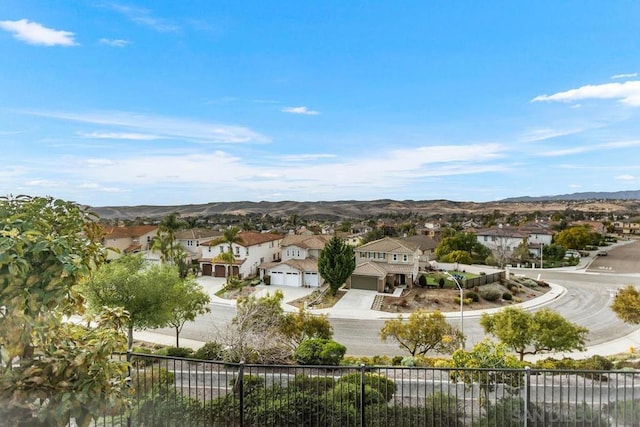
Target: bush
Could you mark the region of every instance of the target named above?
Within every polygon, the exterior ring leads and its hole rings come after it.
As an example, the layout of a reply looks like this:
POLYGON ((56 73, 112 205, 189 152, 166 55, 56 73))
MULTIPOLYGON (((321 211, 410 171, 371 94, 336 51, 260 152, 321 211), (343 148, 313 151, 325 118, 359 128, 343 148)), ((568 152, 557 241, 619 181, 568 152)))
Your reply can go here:
MULTIPOLYGON (((394 381, 382 375, 374 373, 364 373, 364 380, 365 386, 369 386, 380 393, 382 397, 384 397, 387 402, 390 401, 397 389, 397 387, 394 381)), ((353 384, 359 386, 362 374, 359 372, 349 374, 341 377, 337 380, 336 385, 343 383, 353 384)))
POLYGON ((297 374, 294 379, 291 385, 301 392, 315 394, 317 395, 324 394, 333 388, 335 384, 333 377, 321 375, 312 377, 304 374, 297 374))
POLYGON ((480 296, 487 301, 493 302, 499 300, 502 296, 503 292, 501 290, 494 287, 487 287, 480 289, 480 296))
POLYGON ((179 347, 170 347, 166 349, 166 355, 170 357, 186 358, 191 356, 193 352, 193 350, 189 348, 179 347))
MULTIPOLYGON (((253 375, 245 374, 243 377, 243 395, 246 396, 257 390, 263 389, 265 385, 265 379, 261 377, 253 375)), ((237 383, 237 378, 233 378, 229 381, 229 385, 233 387, 234 394, 239 394, 239 386, 237 383)))
POLYGON ((207 342, 191 356, 196 359, 207 360, 222 360, 224 355, 224 349, 221 343, 215 342, 207 342))
POLYGON ((480 297, 476 292, 472 291, 468 291, 464 293, 464 298, 473 300, 473 302, 478 302, 480 301, 480 297))
MULTIPOLYGON (((138 356, 133 355, 131 359, 132 366, 139 367, 143 367, 152 365, 155 361, 154 357, 138 356)), ((146 355, 150 355, 153 353, 150 349, 143 347, 135 347, 131 350, 135 353, 146 355)))
POLYGON ((294 356, 297 363, 304 365, 339 365, 346 351, 346 347, 332 340, 315 338, 316 339, 308 339, 302 342, 295 351, 294 356))
POLYGON ((513 299, 513 295, 511 293, 507 292, 506 292, 502 294, 502 299, 507 301, 511 301, 513 299))
POLYGON ((439 281, 438 279, 438 285, 440 289, 443 289, 445 284, 445 279, 443 277, 440 277, 439 281))
MULTIPOLYGON (((361 407, 360 391, 361 389, 359 384, 348 383, 344 382, 338 382, 332 390, 327 393, 326 398, 328 401, 339 404, 345 404, 357 408, 361 407)), ((364 390, 364 396, 363 403, 365 407, 372 404, 381 404, 386 403, 384 396, 378 391, 369 385, 365 385, 364 390)))
MULTIPOLYGON (((470 305, 473 303, 473 299, 469 298, 464 298, 462 302, 463 302, 463 305, 470 305)), ((458 297, 454 297, 453 300, 454 304, 459 305, 460 303, 460 298, 458 297)))

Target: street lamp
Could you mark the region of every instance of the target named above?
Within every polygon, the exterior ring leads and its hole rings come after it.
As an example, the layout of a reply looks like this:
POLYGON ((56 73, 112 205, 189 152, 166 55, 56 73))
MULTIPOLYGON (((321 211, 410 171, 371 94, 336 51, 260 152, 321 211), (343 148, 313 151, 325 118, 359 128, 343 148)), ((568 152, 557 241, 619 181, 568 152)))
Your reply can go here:
MULTIPOLYGON (((464 337, 464 328, 463 301, 463 289, 458 280, 452 275, 447 271, 443 272, 452 279, 455 283, 459 290, 460 294, 460 310, 461 328, 461 332, 464 337)), ((461 346, 461 348, 464 348, 464 341, 462 341, 461 346)))

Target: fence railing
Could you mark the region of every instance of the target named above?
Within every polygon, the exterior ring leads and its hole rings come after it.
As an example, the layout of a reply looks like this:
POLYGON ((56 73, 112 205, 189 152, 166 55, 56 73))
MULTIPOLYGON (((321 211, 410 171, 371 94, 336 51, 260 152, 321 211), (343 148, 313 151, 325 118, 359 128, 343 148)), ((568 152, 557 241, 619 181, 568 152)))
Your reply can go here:
POLYGON ((462 286, 466 289, 470 289, 475 287, 493 283, 497 282, 506 277, 506 273, 503 271, 495 273, 487 274, 483 274, 473 278, 467 278, 463 279, 464 285, 462 286))
POLYGON ((640 426, 640 370, 591 371, 572 371, 527 369, 469 369, 359 366, 355 367, 268 365, 237 364, 139 354, 133 354, 131 382, 133 394, 132 406, 126 413, 105 415, 97 425, 175 426, 640 426))

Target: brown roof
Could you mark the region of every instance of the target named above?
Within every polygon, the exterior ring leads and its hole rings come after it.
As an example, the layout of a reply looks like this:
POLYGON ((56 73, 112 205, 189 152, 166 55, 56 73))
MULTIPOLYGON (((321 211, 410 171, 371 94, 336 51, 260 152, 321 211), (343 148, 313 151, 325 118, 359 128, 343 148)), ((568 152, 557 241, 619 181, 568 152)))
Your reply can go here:
POLYGON ((151 225, 138 225, 136 226, 114 226, 104 227, 106 233, 104 238, 110 239, 127 238, 138 237, 156 230, 159 226, 151 225))
POLYGON ((218 237, 223 235, 221 232, 213 230, 200 228, 195 228, 186 230, 175 233, 175 238, 180 240, 197 239, 202 239, 204 238, 209 239, 218 237))
POLYGON ((330 237, 325 235, 289 235, 284 236, 283 240, 281 244, 282 247, 291 246, 296 246, 305 249, 323 249, 330 239, 330 237))
POLYGON ((268 233, 264 233, 249 231, 244 231, 237 234, 242 239, 242 243, 239 244, 245 247, 252 246, 272 241, 283 239, 284 236, 280 234, 268 233))
POLYGON ((418 249, 418 245, 412 242, 408 242, 393 238, 387 237, 375 241, 367 243, 355 249, 356 252, 374 252, 397 253, 413 254, 418 249))

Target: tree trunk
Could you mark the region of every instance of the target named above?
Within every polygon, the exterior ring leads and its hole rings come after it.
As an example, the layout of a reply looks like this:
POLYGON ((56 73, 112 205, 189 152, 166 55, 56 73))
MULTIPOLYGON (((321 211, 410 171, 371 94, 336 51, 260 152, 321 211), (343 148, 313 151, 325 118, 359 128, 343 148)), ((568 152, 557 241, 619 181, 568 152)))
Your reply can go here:
POLYGON ((179 348, 179 337, 180 331, 178 327, 175 327, 176 333, 176 348, 179 348))
POLYGON ((129 352, 132 351, 133 343, 133 327, 131 324, 128 328, 128 344, 127 348, 129 352))

